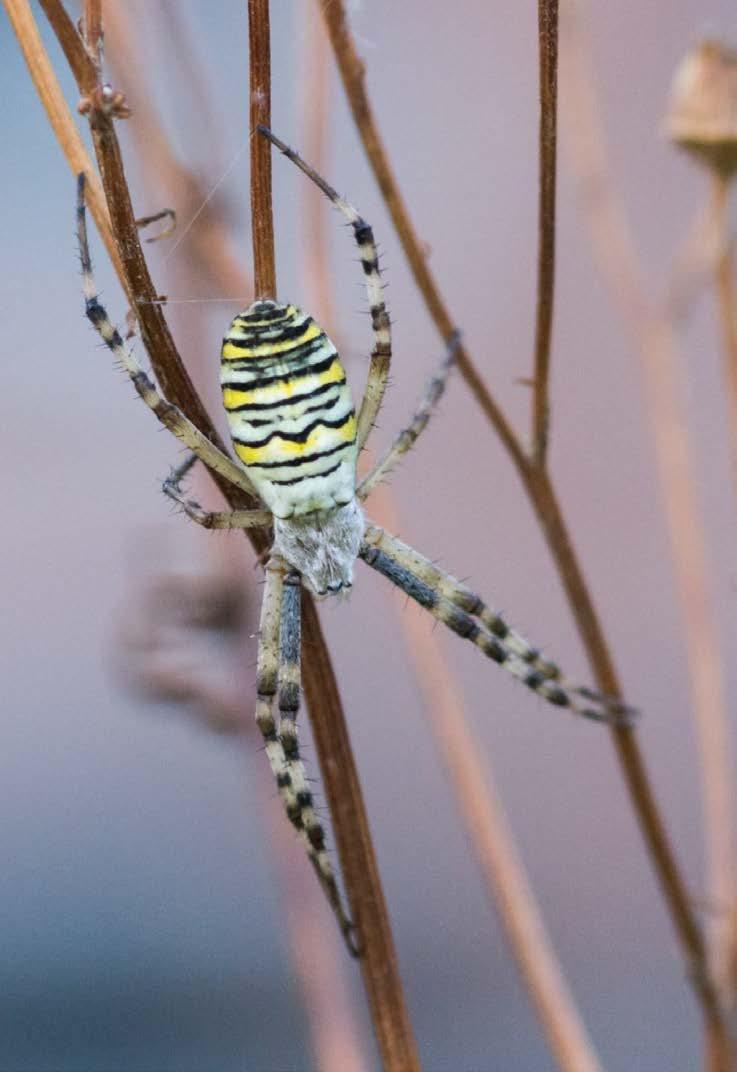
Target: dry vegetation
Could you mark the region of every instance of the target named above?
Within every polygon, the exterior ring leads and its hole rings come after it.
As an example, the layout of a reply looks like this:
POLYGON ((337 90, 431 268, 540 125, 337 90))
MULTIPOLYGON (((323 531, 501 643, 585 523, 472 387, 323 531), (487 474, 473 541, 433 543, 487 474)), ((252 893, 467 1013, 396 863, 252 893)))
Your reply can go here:
MULTIPOLYGON (((704 535, 694 490, 692 454, 675 376, 678 321, 686 294, 713 278, 723 321, 725 391, 737 444, 737 352, 732 255, 726 208, 737 136, 737 123, 717 123, 712 114, 737 102, 737 62, 712 44, 698 61, 719 65, 717 89, 694 76, 680 78, 690 96, 674 102, 673 137, 701 155, 713 170, 713 200, 662 301, 648 295, 631 234, 609 175, 587 52, 574 4, 564 9, 571 86, 578 114, 569 118, 578 177, 598 254, 649 377, 651 412, 688 644, 693 711, 701 744, 700 768, 704 788, 709 897, 734 907, 733 806, 726 706, 717 632, 709 599, 704 535), (705 120, 699 109, 706 99, 711 108, 705 120)), ((81 34, 59 0, 40 0, 77 82, 85 116, 91 128, 97 168, 88 157, 48 61, 27 0, 4 0, 31 74, 72 172, 87 174, 91 211, 138 323, 139 331, 162 389, 215 443, 219 439, 178 355, 142 251, 115 128, 124 119, 131 124, 144 166, 173 188, 188 190, 188 203, 175 205, 180 220, 190 218, 205 197, 194 178, 177 162, 146 93, 137 87, 142 105, 129 120, 122 77, 112 99, 102 92, 101 42, 106 28, 99 0, 86 0, 81 34)), ((541 528, 598 686, 605 694, 620 696, 614 659, 573 543, 548 459, 550 354, 554 288, 559 13, 557 0, 539 0, 539 233, 534 351, 531 362, 532 403, 529 436, 514 428, 465 345, 458 354, 459 375, 503 445, 541 528)), ((443 689, 426 697, 428 715, 490 893, 498 905, 512 949, 556 1062, 565 1072, 592 1072, 603 1067, 564 979, 491 781, 472 745, 460 698, 462 692, 446 666, 443 689)), ((344 882, 363 948, 360 966, 383 1066, 395 1072, 420 1068, 402 989, 386 907, 335 677, 314 604, 305 597, 305 689, 344 882)), ((704 1027, 704 1069, 725 1072, 735 1066, 730 1037, 737 993, 736 911, 717 913, 707 934, 696 917, 640 748, 636 728, 619 724, 610 729, 623 780, 673 925, 704 1027)), ((327 37, 316 23, 310 49, 326 49, 329 41, 358 131, 423 300, 442 340, 447 343, 457 325, 430 269, 380 136, 367 90, 372 78, 358 54, 341 0, 318 3, 327 37)), ((227 228, 214 214, 190 254, 225 290, 275 295, 270 146, 261 138, 251 138, 251 194, 254 283, 240 271, 227 228)), ((316 942, 308 958, 297 948, 294 957, 312 1019, 313 1043, 324 1069, 362 1067, 350 1034, 336 1046, 313 984, 318 975, 329 989, 337 984, 329 963, 331 944, 316 942)), ((251 128, 270 122, 269 0, 248 0, 251 128)), ((443 659, 437 640, 404 615, 408 657, 419 668, 443 659)), ((308 91, 313 163, 320 164, 322 130, 328 108, 318 73, 308 91)), ((130 48, 134 29, 112 4, 108 15, 121 49, 130 48)), ((236 509, 250 505, 228 485, 219 489, 236 509)), ((113 71, 123 72, 130 66, 124 55, 105 57, 113 71)), ((266 549, 261 532, 246 532, 258 555, 266 549)), ((381 512, 390 518, 395 507, 384 491, 381 512)), ((323 263, 310 269, 316 281, 325 279, 323 263)))

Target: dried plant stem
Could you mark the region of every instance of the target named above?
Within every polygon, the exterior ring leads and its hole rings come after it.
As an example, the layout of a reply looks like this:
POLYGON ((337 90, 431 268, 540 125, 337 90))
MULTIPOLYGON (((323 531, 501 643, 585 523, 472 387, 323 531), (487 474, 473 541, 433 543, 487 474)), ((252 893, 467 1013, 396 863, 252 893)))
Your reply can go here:
MULTIPOLYGON (((722 236, 718 233, 713 200, 707 205, 699 208, 674 259, 664 298, 663 306, 667 319, 676 327, 686 321, 696 301, 708 287, 714 275, 718 259, 722 251, 722 236)), ((734 244, 726 235, 730 248, 734 244)))
POLYGON ((87 180, 87 201, 96 225, 102 237, 108 254, 119 278, 123 278, 122 265, 110 230, 107 208, 101 184, 64 99, 61 89, 43 44, 36 24, 26 0, 3 0, 4 6, 19 43, 32 80, 58 142, 74 174, 84 172, 87 180))
MULTIPOLYGON (((587 47, 572 5, 568 5, 568 132, 575 174, 578 178, 598 259, 643 362, 676 578, 682 610, 694 712, 700 748, 706 834, 710 872, 709 899, 719 909, 730 903, 733 878, 733 821, 730 746, 718 633, 710 601, 705 537, 697 501, 690 444, 678 380, 680 361, 673 326, 647 295, 640 263, 625 213, 611 181, 587 47)), ((723 1019, 705 956, 693 956, 692 980, 700 993, 706 1018, 715 1037, 713 1053, 729 1055, 723 1019)), ((712 931, 714 981, 721 981, 728 927, 725 914, 716 914, 712 931)))
MULTIPOLYGON (((406 651, 425 696, 429 720, 491 902, 497 905, 513 953, 561 1072, 599 1072, 601 1068, 557 961, 495 790, 491 773, 481 765, 460 699, 462 689, 453 677, 439 639, 410 607, 398 616, 406 642, 406 651)), ((306 8, 305 54, 310 61, 302 79, 305 156, 321 173, 325 173, 325 143, 329 125, 329 42, 314 5, 306 8)), ((325 198, 309 183, 303 196, 309 239, 305 252, 304 278, 314 293, 313 303, 335 340, 335 314, 330 292, 325 198)), ((383 485, 375 491, 371 509, 381 524, 396 532, 399 527, 392 489, 383 485)))
POLYGON ((534 463, 541 468, 546 463, 549 423, 549 378, 554 299, 556 192, 558 29, 558 0, 538 0, 540 118, 539 123, 539 171, 537 296, 534 361, 532 438, 532 455, 534 463))
MULTIPOLYGON (((426 618, 412 606, 402 604, 399 619, 406 644, 406 652, 425 698, 425 710, 490 901, 496 904, 511 950, 555 1060, 562 1072, 600 1072, 602 1068, 564 977, 505 816, 488 762, 481 763, 478 747, 461 700, 462 689, 451 670, 438 635, 428 629, 426 618)), ((372 501, 372 514, 394 532, 399 526, 393 499, 389 488, 379 487, 372 501)))
MULTIPOLYGON (((130 133, 137 151, 137 161, 142 170, 147 188, 168 199, 166 203, 176 202, 178 217, 186 232, 186 251, 206 278, 215 277, 218 296, 241 297, 245 306, 254 285, 240 264, 229 231, 216 211, 201 211, 208 198, 207 191, 194 173, 183 165, 172 150, 171 145, 162 128, 130 28, 130 20, 122 6, 110 3, 106 9, 106 33, 110 45, 108 61, 114 72, 126 72, 136 91, 136 98, 134 102, 135 120, 130 126, 130 133), (196 216, 198 225, 186 230, 187 226, 196 216)), ((188 81, 192 78, 201 87, 195 102, 201 108, 204 89, 191 56, 186 67, 188 81)), ((196 128, 212 138, 212 124, 202 117, 196 128)), ((167 6, 166 11, 172 25, 167 24, 167 32, 174 32, 174 24, 180 30, 176 16, 167 6)))
MULTIPOLYGON (((474 395, 494 427, 517 470, 545 536, 598 685, 606 694, 619 695, 612 658, 567 530, 550 477, 532 463, 502 411, 483 383, 464 348, 459 357, 459 366, 474 395)), ((688 965, 689 976, 712 1034, 727 1046, 724 1022, 708 971, 703 940, 649 783, 649 779, 632 729, 616 726, 611 731, 625 782, 688 965)), ((441 335, 447 339, 452 322, 425 260, 386 156, 364 86, 364 66, 357 53, 341 0, 320 0, 349 104, 366 152, 426 306, 441 335)))
MULTIPOLYGON (((268 809, 274 864, 281 878, 290 942, 290 953, 308 1016, 313 1049, 320 1072, 361 1072, 365 1068, 358 1028, 341 975, 343 966, 337 959, 342 952, 337 943, 333 921, 317 906, 321 894, 310 873, 305 887, 303 854, 294 851, 288 826, 280 809, 268 809)), ((137 99, 132 135, 140 149, 140 161, 151 184, 157 183, 169 200, 178 197, 177 205, 186 220, 200 209, 205 197, 197 178, 176 159, 152 103, 145 71, 138 69, 128 21, 114 4, 106 12, 108 39, 113 47, 109 58, 120 71, 127 71, 136 83, 137 99)), ((220 294, 245 296, 253 291, 252 283, 238 263, 231 238, 216 212, 206 212, 192 234, 186 250, 199 271, 212 281, 220 294)), ((167 11, 167 32, 181 34, 181 27, 175 11, 167 11)), ((193 107, 204 108, 204 80, 197 78, 200 91, 193 100, 193 107)), ((224 541, 211 541, 212 553, 220 557, 228 551, 224 541)), ((208 155, 221 158, 209 129, 208 155)), ((189 61, 188 77, 198 74, 189 61)))
POLYGON ((101 0, 84 0, 84 12, 83 21, 84 35, 89 55, 99 74, 101 68, 101 63, 103 48, 103 33, 101 0))
MULTIPOLYGON (((319 0, 350 108, 370 163, 400 239, 418 287, 423 295, 429 311, 444 341, 449 342, 456 329, 427 264, 425 253, 415 232, 405 203, 394 177, 387 155, 374 120, 364 85, 364 65, 355 48, 342 0, 319 0)), ((456 352, 456 361, 460 372, 480 406, 518 466, 525 465, 525 453, 507 418, 487 388, 461 340, 456 352)))
POLYGON ((715 285, 722 336, 723 358, 723 374, 728 415, 728 432, 735 489, 737 495, 737 298, 734 279, 734 266, 729 231, 729 203, 730 181, 718 172, 713 172, 713 197, 714 215, 720 242, 720 250, 715 269, 715 285))
MULTIPOLYGON (((329 127, 330 81, 332 73, 330 58, 330 44, 316 4, 308 3, 302 8, 303 64, 299 84, 305 88, 301 95, 300 125, 303 131, 304 157, 322 174, 327 174, 326 161, 329 127)), ((312 183, 306 183, 302 185, 301 200, 306 240, 304 244, 302 275, 310 293, 310 304, 316 311, 320 320, 328 326, 332 338, 337 330, 337 319, 328 267, 329 259, 328 253, 327 202, 321 191, 312 183)))
POLYGON ((276 295, 276 272, 275 268, 273 218, 271 203, 271 147, 269 142, 256 134, 259 124, 271 128, 270 30, 269 25, 269 0, 248 0, 249 44, 250 109, 251 209, 255 297, 275 299, 276 295))
MULTIPOLYGON (((310 708, 321 716, 314 725, 329 802, 340 805, 331 810, 349 898, 361 935, 367 935, 362 966, 385 1069, 395 1072, 419 1068, 396 968, 396 960, 347 736, 340 728, 345 727, 338 692, 320 625, 312 601, 307 597, 304 610, 304 638, 311 655, 304 665, 305 690, 310 708)), ((218 446, 222 444, 187 376, 164 319, 141 249, 112 120, 95 108, 91 114, 95 147, 100 165, 115 241, 122 254, 123 278, 128 280, 141 330, 157 378, 167 396, 218 446)), ((69 61, 83 95, 95 90, 95 74, 85 48, 59 0, 43 0, 43 7, 69 61)), ((252 503, 230 485, 218 482, 227 501, 235 508, 248 508, 252 503)), ((266 550, 265 535, 259 530, 248 530, 247 534, 258 553, 266 550)), ((32 19, 28 5, 24 3, 28 18, 32 19)), ((58 105, 63 108, 63 99, 59 93, 58 105)))
MULTIPOLYGON (((361 943, 360 963, 378 1045, 386 1072, 409 1072, 420 1067, 401 985, 396 954, 360 786, 334 673, 326 653, 317 648, 314 639, 322 634, 314 602, 303 589, 303 616, 307 640, 305 664, 312 672, 305 676, 305 691, 318 755, 336 838, 346 891, 361 943)), ((256 295, 276 296, 271 199, 271 147, 267 140, 257 136, 252 124, 251 185, 256 295), (270 245, 271 249, 258 249, 258 244, 270 245)), ((258 55, 259 50, 269 50, 268 0, 249 0, 249 36, 251 123, 270 127, 270 65, 268 56, 258 55)))
MULTIPOLYGON (((323 897, 318 886, 310 882, 309 890, 305 888, 304 854, 301 845, 296 843, 280 807, 268 808, 268 828, 266 832, 272 852, 273 867, 278 874, 281 894, 284 904, 293 962, 308 1017, 315 1067, 321 1072, 368 1072, 369 1062, 364 1058, 351 1003, 351 995, 345 983, 341 969, 346 958, 337 959, 342 952, 332 918, 322 911, 317 899, 323 897)), ((263 793, 270 792, 272 783, 263 777, 263 793)), ((262 775, 267 775, 266 766, 260 765, 262 775)))

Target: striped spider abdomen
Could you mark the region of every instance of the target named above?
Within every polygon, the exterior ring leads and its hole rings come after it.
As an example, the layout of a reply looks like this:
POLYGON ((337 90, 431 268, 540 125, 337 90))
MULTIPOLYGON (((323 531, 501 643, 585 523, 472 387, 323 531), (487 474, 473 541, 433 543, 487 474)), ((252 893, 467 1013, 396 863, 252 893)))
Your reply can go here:
POLYGON ((234 448, 260 496, 276 518, 284 519, 331 510, 350 504, 355 494, 357 449, 355 413, 344 370, 335 346, 313 318, 294 306, 261 299, 236 316, 224 338, 221 353, 221 385, 234 448))

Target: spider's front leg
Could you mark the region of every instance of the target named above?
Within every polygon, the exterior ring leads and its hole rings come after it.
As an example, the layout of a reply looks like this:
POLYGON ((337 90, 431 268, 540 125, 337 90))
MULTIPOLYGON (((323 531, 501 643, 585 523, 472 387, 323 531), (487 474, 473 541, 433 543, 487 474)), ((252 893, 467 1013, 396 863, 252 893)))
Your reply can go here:
POLYGON ((244 469, 221 451, 174 405, 163 396, 136 360, 132 350, 123 340, 118 330, 113 324, 99 298, 93 274, 86 224, 84 173, 78 176, 77 217, 77 231, 86 315, 114 356, 128 374, 138 394, 159 420, 209 468, 237 487, 251 495, 256 496, 255 489, 244 469))
POLYGON ((301 580, 297 573, 290 571, 278 557, 272 556, 267 564, 265 589, 261 616, 258 659, 256 721, 265 743, 265 749, 288 817, 298 832, 337 920, 351 955, 358 955, 353 925, 346 911, 326 848, 324 830, 315 813, 314 801, 300 755, 296 722, 300 704, 301 681, 300 664, 301 634, 301 580), (273 714, 274 698, 278 691, 280 723, 278 729, 273 714))
POLYGON ((356 439, 359 453, 363 448, 377 417, 387 385, 392 354, 391 322, 384 300, 377 248, 371 226, 350 203, 340 196, 335 189, 291 148, 264 126, 259 126, 257 131, 274 145, 312 181, 330 200, 342 214, 352 229, 359 250, 366 288, 374 340, 369 366, 366 387, 358 415, 356 439))
POLYGON ((571 682, 561 672, 557 665, 546 658, 519 633, 507 624, 500 614, 486 605, 477 595, 451 575, 444 572, 412 548, 370 523, 366 529, 360 557, 408 595, 459 636, 470 641, 492 660, 503 666, 529 688, 555 706, 564 707, 581 716, 592 720, 618 724, 630 724, 635 713, 633 709, 614 698, 605 696, 594 690, 571 682))

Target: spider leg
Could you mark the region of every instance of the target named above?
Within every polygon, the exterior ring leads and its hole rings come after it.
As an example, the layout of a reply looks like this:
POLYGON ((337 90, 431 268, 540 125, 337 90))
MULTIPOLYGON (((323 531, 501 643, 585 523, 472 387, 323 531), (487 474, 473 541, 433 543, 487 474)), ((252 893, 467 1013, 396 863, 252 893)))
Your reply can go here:
POLYGON ((426 392, 414 414, 409 425, 402 429, 386 452, 361 482, 357 489, 357 495, 360 500, 364 500, 378 484, 394 469, 401 459, 414 445, 416 441, 427 425, 435 407, 444 393, 449 373, 454 364, 460 341, 460 333, 454 330, 448 341, 446 353, 437 371, 428 384, 426 392))
POLYGON ((163 397, 136 360, 131 349, 127 346, 99 300, 93 274, 87 234, 84 189, 84 174, 78 175, 77 228, 86 315, 110 350, 126 371, 139 395, 164 426, 197 455, 207 467, 247 493, 255 496, 256 492, 244 469, 212 444, 179 409, 163 397))
POLYGON ((353 926, 344 907, 335 876, 326 848, 324 830, 315 813, 314 802, 299 751, 296 722, 300 702, 301 582, 299 575, 292 571, 285 575, 285 565, 274 555, 266 566, 266 585, 262 607, 258 658, 256 719, 287 815, 304 844, 307 854, 336 917, 351 955, 358 955, 353 926), (273 706, 277 690, 280 721, 278 730, 274 720, 273 706))
POLYGON ((371 226, 364 220, 353 206, 343 198, 309 165, 293 150, 264 126, 259 126, 258 131, 264 136, 317 185, 343 215, 352 228, 359 250, 365 279, 374 339, 366 386, 357 421, 357 444, 359 452, 363 447, 373 426, 385 392, 391 360, 391 330, 389 316, 384 302, 377 250, 371 226))
POLYGON ((162 487, 164 494, 177 503, 192 520, 208 529, 239 529, 271 526, 273 518, 270 512, 265 510, 237 510, 217 512, 208 511, 201 507, 199 503, 187 498, 181 490, 181 481, 199 458, 193 452, 178 467, 174 468, 164 481, 162 487))
MULTIPOLYGON (((507 623, 501 613, 490 607, 472 590, 414 549, 377 526, 369 524, 365 533, 366 541, 384 551, 439 594, 468 614, 479 619, 485 629, 504 642, 510 651, 547 679, 569 685, 557 665, 546 658, 540 650, 532 646, 526 638, 507 623)), ((586 690, 587 697, 592 695, 586 690)))
POLYGON ((553 663, 547 661, 518 633, 508 627, 499 615, 485 607, 472 592, 435 567, 415 551, 392 537, 376 526, 369 524, 359 554, 362 559, 408 595, 459 636, 470 641, 488 657, 503 666, 529 688, 555 706, 567 708, 577 715, 596 721, 618 724, 630 724, 635 712, 622 702, 569 682, 553 663))

